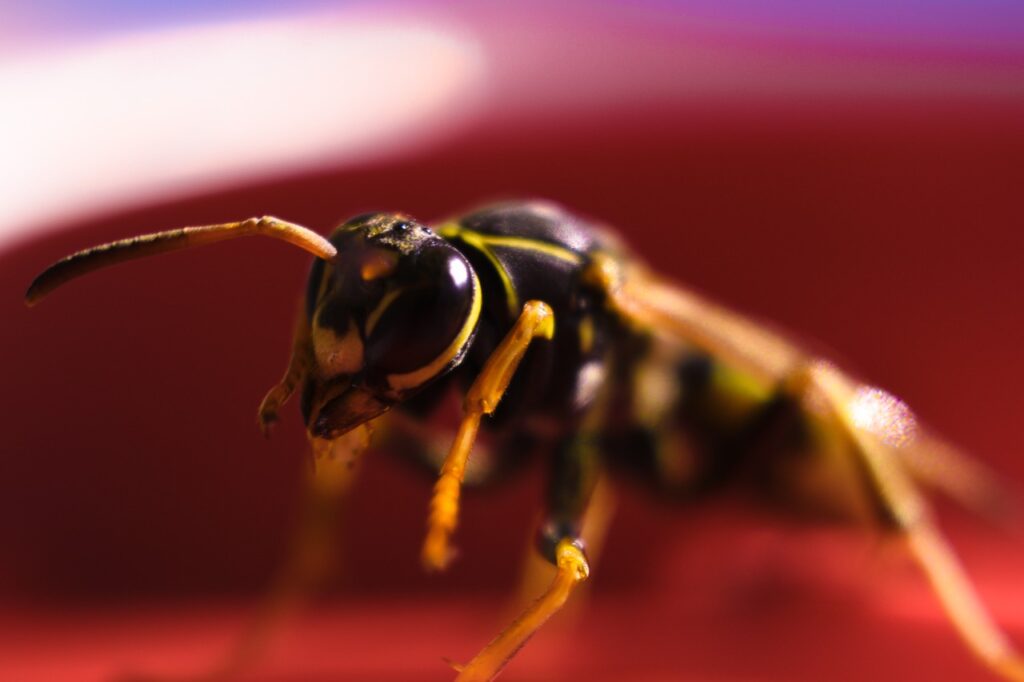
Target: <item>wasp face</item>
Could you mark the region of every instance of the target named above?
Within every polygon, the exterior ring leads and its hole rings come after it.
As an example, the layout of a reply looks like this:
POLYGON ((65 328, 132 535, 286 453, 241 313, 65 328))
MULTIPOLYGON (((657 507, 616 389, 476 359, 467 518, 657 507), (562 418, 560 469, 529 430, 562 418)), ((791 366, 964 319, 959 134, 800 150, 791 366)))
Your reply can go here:
POLYGON ((311 271, 307 300, 314 366, 304 388, 302 409, 311 435, 331 439, 380 414, 461 363, 475 332, 481 305, 481 291, 475 273, 461 253, 424 226, 403 215, 378 213, 355 217, 336 230, 330 240, 339 251, 334 263, 317 262, 311 271))

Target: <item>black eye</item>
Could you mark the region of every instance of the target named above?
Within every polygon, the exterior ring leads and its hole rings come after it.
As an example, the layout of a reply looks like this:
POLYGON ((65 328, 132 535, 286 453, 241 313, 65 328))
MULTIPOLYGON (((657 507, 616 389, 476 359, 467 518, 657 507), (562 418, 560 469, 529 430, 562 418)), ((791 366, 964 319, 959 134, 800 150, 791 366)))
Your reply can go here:
POLYGON ((409 230, 412 226, 405 220, 396 222, 393 226, 395 230, 403 232, 409 230))
POLYGON ((366 352, 368 368, 386 375, 407 373, 423 368, 442 355, 456 340, 466 323, 474 295, 474 288, 468 265, 459 257, 453 256, 440 263, 444 269, 431 269, 429 279, 396 290, 395 294, 383 299, 384 308, 368 319, 366 352))

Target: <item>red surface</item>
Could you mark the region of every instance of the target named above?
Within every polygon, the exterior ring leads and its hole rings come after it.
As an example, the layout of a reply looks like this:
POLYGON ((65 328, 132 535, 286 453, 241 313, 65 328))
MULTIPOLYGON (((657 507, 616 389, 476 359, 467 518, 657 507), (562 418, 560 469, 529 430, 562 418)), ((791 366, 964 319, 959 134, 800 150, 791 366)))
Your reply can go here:
MULTIPOLYGON (((689 110, 599 114, 577 123, 469 131, 440 149, 359 171, 321 173, 65 226, 50 237, 0 253, 0 357, 4 357, 4 454, 0 476, 0 590, 8 604, 0 633, 0 680, 91 680, 128 665, 184 670, 215 652, 243 616, 232 604, 254 598, 276 565, 291 523, 303 445, 297 414, 289 410, 275 439, 265 442, 255 428, 255 406, 285 365, 291 316, 307 262, 279 244, 246 241, 129 265, 82 280, 29 312, 19 302, 24 286, 40 268, 74 248, 151 229, 271 213, 326 231, 341 218, 368 208, 396 209, 430 220, 497 196, 546 196, 615 224, 651 264, 736 307, 815 339, 863 375, 903 396, 928 421, 1015 481, 1024 481, 1019 424, 1024 383, 1020 195, 1024 180, 1024 112, 934 102, 897 110, 863 107, 796 117, 763 111, 757 121, 689 110)), ((957 642, 917 575, 896 561, 889 572, 871 562, 865 579, 857 540, 778 532, 766 520, 718 511, 670 508, 627 489, 595 580, 593 604, 572 634, 552 630, 528 647, 503 679, 757 679, 985 679, 957 642)), ((430 483, 382 457, 373 456, 350 505, 335 599, 298 623, 252 680, 446 679, 437 657, 468 658, 497 628, 540 498, 538 471, 468 499, 459 561, 446 576, 422 576, 416 560, 430 483)), ((1019 640, 1024 640, 1024 555, 1017 540, 990 533, 944 509, 986 599, 1019 640)))
MULTIPOLYGON (((584 607, 554 620, 530 643, 505 673, 502 680, 836 680, 989 680, 962 648, 917 575, 891 551, 859 545, 826 533, 782 533, 738 528, 734 518, 675 525, 689 536, 657 567, 643 574, 643 585, 611 590, 600 575, 584 607)), ((441 655, 464 661, 506 621, 513 604, 496 593, 474 599, 419 594, 402 597, 339 596, 288 621, 259 665, 239 679, 266 682, 317 682, 331 680, 451 680, 441 655)), ((250 606, 217 601, 201 604, 15 611, 0 619, 0 654, 2 678, 30 682, 109 679, 112 672, 159 671, 173 675, 200 671, 232 642, 251 611, 250 606)), ((1024 634, 1019 568, 1024 550, 1002 551, 996 538, 960 542, 999 619, 1015 634, 1024 634)))

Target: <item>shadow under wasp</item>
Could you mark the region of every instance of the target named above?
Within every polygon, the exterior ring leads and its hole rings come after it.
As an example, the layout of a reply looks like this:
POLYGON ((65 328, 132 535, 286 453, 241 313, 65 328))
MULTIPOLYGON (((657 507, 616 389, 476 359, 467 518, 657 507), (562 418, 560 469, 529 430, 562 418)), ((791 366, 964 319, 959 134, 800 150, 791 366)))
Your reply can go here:
POLYGON ((306 228, 271 217, 160 232, 93 247, 64 258, 36 277, 25 297, 30 306, 78 275, 124 261, 252 234, 278 238, 316 255, 296 323, 288 370, 259 405, 259 424, 266 431, 297 390, 315 464, 305 517, 291 558, 264 610, 224 661, 201 679, 226 678, 250 662, 282 609, 320 571, 328 537, 323 511, 350 486, 355 460, 372 442, 430 464, 438 471, 421 556, 425 568, 441 571, 451 560, 462 485, 500 474, 503 465, 539 450, 549 470, 545 517, 537 530, 537 552, 555 567, 554 578, 537 600, 465 665, 455 665, 459 682, 491 680, 591 573, 582 530, 586 517, 601 514, 598 490, 606 475, 628 467, 683 498, 697 498, 736 486, 784 510, 841 519, 902 538, 964 642, 985 665, 1005 679, 1024 682, 1024 661, 985 611, 952 550, 937 528, 921 490, 932 489, 972 506, 984 507, 999 494, 987 470, 919 425, 906 405, 885 391, 864 384, 772 331, 657 276, 632 255, 611 231, 549 203, 533 201, 496 204, 441 223, 432 229, 403 214, 369 213, 347 220, 326 239, 306 228), (432 448, 439 404, 452 390, 462 395, 462 415, 445 455, 432 448), (477 434, 489 431, 488 467, 477 466, 467 481, 477 434))

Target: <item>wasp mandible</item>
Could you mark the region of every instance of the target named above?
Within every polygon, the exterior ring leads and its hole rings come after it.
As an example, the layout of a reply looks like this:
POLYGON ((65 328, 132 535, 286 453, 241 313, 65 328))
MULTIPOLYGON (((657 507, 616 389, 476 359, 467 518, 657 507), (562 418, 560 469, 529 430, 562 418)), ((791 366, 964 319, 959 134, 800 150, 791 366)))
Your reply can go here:
MULTIPOLYGON (((384 435, 384 446, 433 464, 437 472, 421 556, 426 568, 442 570, 452 558, 451 539, 458 522, 460 495, 479 430, 490 432, 492 466, 473 476, 479 480, 536 450, 545 456, 549 473, 544 519, 537 531, 537 551, 556 567, 555 578, 537 601, 466 664, 457 668, 460 682, 492 680, 539 627, 560 608, 591 571, 580 529, 602 476, 628 468, 683 498, 698 498, 735 485, 784 509, 848 520, 902 538, 965 643, 983 663, 1005 679, 1024 681, 1024 661, 990 618, 933 519, 921 490, 933 488, 969 504, 984 504, 995 492, 990 475, 979 465, 919 426, 908 408, 892 395, 861 383, 778 334, 659 277, 633 256, 611 231, 547 202, 529 201, 498 204, 429 227, 402 213, 369 213, 347 220, 326 239, 306 228, 271 217, 167 231, 118 241, 75 253, 49 267, 30 285, 25 300, 31 305, 72 278, 123 261, 249 235, 263 235, 286 241, 315 255, 287 369, 259 406, 259 424, 267 430, 296 390, 316 464, 313 489, 326 499, 347 487, 346 471, 376 431, 384 435), (441 462, 420 437, 424 426, 436 425, 437 406, 450 391, 462 395, 462 416, 441 462)), ((299 582, 313 559, 300 556, 290 583, 299 582)))

